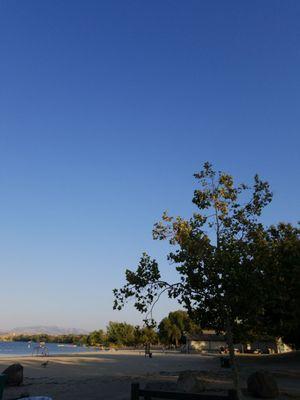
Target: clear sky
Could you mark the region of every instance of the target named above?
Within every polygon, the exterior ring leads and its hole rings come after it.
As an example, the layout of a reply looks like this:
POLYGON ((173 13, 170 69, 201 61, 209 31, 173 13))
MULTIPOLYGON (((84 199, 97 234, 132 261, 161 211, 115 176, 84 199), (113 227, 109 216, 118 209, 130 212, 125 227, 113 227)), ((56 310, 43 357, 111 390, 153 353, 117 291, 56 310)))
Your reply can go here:
MULTIPOLYGON (((207 159, 218 168, 231 173, 240 180, 248 181, 257 171, 272 184, 274 201, 264 214, 264 222, 270 223, 282 220, 295 223, 299 218, 300 38, 300 0, 254 0, 249 1, 109 0, 43 0, 0 0, 0 248, 1 280, 0 301, 1 329, 22 325, 49 324, 90 329, 104 327, 109 320, 126 320, 136 323, 142 319, 130 306, 120 313, 112 311, 112 288, 122 285, 125 267, 134 267, 144 249, 160 259, 163 271, 172 278, 172 268, 164 260, 165 247, 151 239, 152 226, 166 208, 173 214, 187 214, 192 208, 193 175, 207 159)), ((156 312, 157 319, 178 306, 163 299, 156 312)))

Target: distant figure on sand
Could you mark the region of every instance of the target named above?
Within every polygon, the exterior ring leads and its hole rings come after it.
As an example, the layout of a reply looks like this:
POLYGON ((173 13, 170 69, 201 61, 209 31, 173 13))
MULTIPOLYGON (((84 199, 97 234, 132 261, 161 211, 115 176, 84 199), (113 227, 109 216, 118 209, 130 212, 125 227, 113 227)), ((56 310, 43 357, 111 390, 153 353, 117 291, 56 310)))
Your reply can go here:
POLYGON ((47 362, 44 362, 40 365, 45 368, 46 368, 49 362, 50 361, 45 361, 47 362))

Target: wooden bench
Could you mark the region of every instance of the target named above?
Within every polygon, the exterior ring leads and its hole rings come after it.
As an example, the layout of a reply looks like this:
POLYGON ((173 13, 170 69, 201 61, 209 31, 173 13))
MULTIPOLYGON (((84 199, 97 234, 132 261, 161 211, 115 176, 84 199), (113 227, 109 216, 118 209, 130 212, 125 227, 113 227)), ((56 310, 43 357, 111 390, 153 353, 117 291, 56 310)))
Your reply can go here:
POLYGON ((4 374, 0 374, 0 400, 2 399, 3 393, 3 392, 7 378, 8 377, 4 374))
POLYGON ((169 399, 176 400, 237 400, 236 390, 228 390, 228 395, 215 395, 195 393, 177 392, 173 392, 153 390, 148 390, 140 389, 139 383, 132 383, 131 388, 131 400, 139 400, 139 397, 144 397, 145 400, 150 400, 153 398, 169 399))

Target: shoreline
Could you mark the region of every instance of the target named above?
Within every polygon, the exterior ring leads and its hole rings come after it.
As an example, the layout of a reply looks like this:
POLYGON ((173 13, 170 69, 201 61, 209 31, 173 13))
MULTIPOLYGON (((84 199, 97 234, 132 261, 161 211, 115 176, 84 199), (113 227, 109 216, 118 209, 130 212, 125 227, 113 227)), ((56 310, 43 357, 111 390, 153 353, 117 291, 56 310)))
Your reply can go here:
MULTIPOLYGON (((56 353, 51 353, 46 356, 42 355, 22 354, 0 354, 0 361, 6 358, 24 358, 43 359, 45 360, 49 358, 58 357, 71 357, 90 356, 88 355, 95 356, 105 356, 106 354, 115 355, 133 355, 144 356, 144 349, 123 350, 119 350, 113 349, 115 350, 101 350, 76 352, 72 352, 62 353, 64 352, 56 353)), ((177 351, 164 351, 157 350, 152 351, 153 355, 165 355, 192 356, 213 357, 217 357, 221 355, 214 353, 200 353, 202 354, 194 353, 184 353, 177 351)))

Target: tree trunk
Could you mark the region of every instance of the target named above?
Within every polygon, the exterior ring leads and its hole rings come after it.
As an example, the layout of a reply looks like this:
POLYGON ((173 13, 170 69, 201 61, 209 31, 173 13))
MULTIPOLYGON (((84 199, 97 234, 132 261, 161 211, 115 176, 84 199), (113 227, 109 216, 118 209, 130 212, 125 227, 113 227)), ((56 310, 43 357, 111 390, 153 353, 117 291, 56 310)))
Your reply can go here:
POLYGON ((227 325, 226 334, 227 341, 229 352, 229 356, 230 362, 233 378, 234 389, 236 392, 237 399, 241 399, 242 395, 240 385, 239 373, 236 361, 236 357, 235 356, 233 339, 232 326, 229 322, 227 325))

